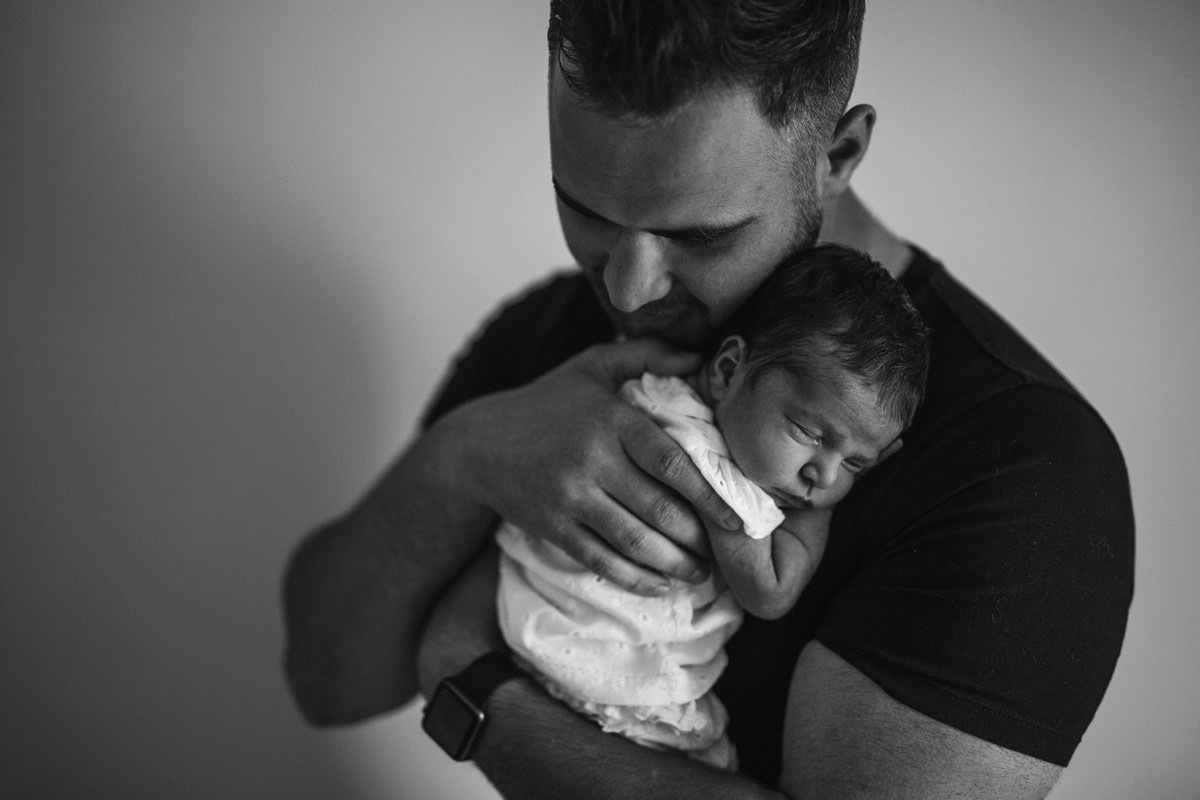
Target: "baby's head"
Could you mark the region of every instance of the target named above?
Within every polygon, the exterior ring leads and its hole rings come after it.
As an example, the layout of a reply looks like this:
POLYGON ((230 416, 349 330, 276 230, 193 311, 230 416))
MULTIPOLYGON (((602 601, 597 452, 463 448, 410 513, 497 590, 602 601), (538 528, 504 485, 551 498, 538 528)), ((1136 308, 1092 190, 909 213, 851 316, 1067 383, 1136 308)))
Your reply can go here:
POLYGON ((910 424, 923 395, 929 359, 928 330, 904 290, 883 268, 858 251, 828 245, 814 248, 782 264, 723 328, 718 347, 707 363, 703 384, 734 460, 745 473, 784 506, 829 507, 842 499, 858 476, 899 449, 901 432, 910 424))

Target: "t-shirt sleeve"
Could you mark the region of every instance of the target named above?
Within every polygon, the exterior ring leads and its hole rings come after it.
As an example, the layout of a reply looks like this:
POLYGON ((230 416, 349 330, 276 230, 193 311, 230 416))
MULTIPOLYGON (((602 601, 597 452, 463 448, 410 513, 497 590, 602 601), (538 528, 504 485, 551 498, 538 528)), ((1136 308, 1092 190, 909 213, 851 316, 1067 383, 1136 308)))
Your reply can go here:
POLYGON ((551 276, 520 295, 505 302, 485 320, 454 359, 419 421, 422 430, 454 408, 475 398, 524 385, 588 346, 612 338, 611 327, 578 273, 561 273, 551 276))
POLYGON ((1099 417, 1076 397, 1052 388, 1025 386, 993 398, 929 438, 928 447, 907 441, 885 500, 854 523, 872 526, 857 575, 835 596, 816 638, 907 706, 958 729, 1000 745, 1060 765, 1066 765, 1104 695, 1119 654, 1133 589, 1134 526, 1125 465, 1114 439, 1099 417))

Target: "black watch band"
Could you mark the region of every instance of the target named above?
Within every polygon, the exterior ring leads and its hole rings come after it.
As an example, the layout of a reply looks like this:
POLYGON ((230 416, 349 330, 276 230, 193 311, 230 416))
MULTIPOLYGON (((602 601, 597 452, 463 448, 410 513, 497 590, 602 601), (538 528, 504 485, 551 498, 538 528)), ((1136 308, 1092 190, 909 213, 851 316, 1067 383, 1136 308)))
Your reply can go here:
POLYGON ((423 711, 422 727, 454 760, 462 761, 470 759, 476 742, 486 722, 488 701, 496 688, 506 681, 527 675, 514 662, 507 652, 494 651, 481 656, 460 673, 441 682, 423 711))

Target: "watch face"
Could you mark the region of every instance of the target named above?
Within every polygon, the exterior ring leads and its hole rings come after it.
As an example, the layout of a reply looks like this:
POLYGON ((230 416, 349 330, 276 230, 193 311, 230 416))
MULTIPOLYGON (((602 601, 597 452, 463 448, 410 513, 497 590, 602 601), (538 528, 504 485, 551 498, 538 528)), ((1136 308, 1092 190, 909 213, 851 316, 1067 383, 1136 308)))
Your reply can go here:
POLYGON ((423 729, 455 760, 466 760, 484 720, 484 713, 451 684, 444 682, 439 685, 426 709, 422 722, 423 729))

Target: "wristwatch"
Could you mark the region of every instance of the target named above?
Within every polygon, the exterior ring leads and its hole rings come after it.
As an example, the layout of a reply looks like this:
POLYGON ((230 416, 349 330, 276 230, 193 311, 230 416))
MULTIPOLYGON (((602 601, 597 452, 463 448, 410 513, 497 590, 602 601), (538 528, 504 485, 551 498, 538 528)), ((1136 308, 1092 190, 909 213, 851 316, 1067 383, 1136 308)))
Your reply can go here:
POLYGON ((458 761, 470 760, 476 742, 486 724, 488 700, 495 689, 509 680, 528 675, 513 662, 508 652, 492 651, 478 658, 459 674, 442 680, 423 711, 422 728, 452 758, 458 761))

